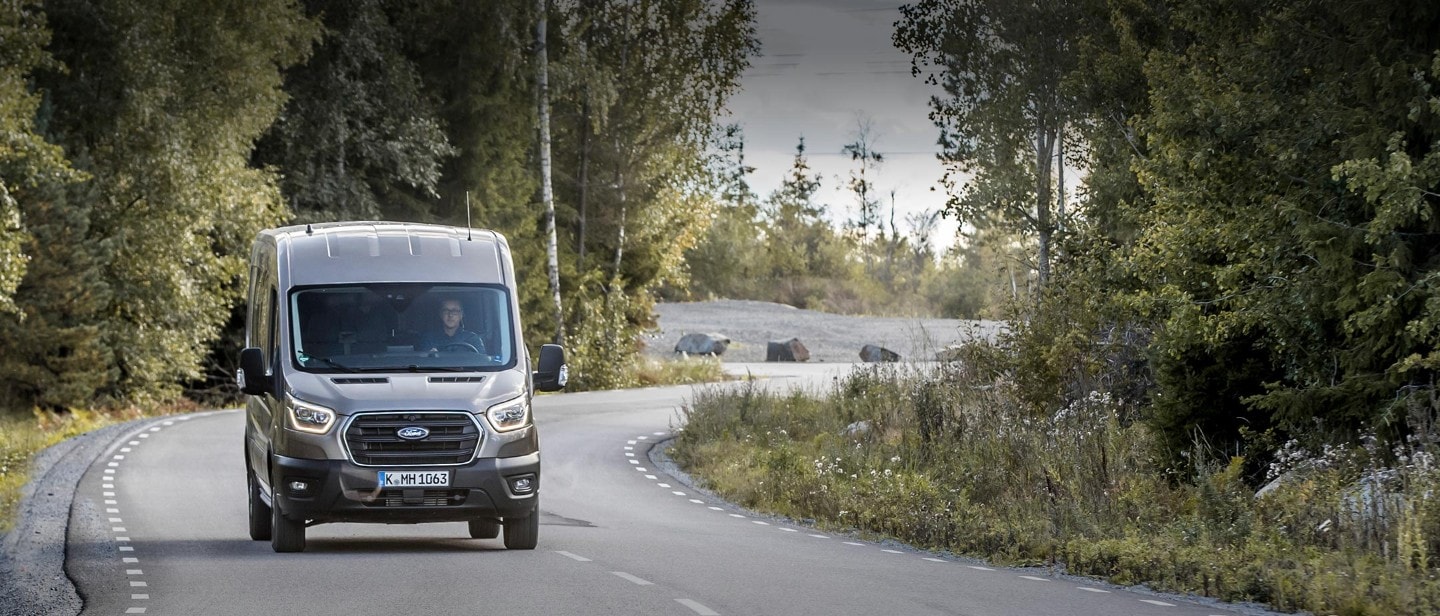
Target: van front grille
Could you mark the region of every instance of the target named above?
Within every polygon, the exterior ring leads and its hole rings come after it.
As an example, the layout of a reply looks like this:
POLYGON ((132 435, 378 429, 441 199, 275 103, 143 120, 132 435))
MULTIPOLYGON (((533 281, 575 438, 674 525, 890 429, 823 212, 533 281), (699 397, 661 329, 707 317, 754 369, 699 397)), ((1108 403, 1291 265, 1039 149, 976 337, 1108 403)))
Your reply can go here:
POLYGON ((408 411, 389 413, 365 413, 354 416, 345 432, 345 438, 352 460, 360 466, 438 466, 466 464, 473 460, 481 439, 481 433, 471 415, 463 412, 427 411, 408 411), (421 428, 429 433, 420 438, 407 439, 400 436, 400 432, 408 428, 421 428))

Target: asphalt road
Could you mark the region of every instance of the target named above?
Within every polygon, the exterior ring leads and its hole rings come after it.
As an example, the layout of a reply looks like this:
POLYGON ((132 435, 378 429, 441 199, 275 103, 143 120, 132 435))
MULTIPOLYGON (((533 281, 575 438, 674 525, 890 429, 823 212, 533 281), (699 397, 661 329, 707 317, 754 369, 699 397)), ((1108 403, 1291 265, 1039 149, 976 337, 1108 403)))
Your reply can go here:
MULTIPOLYGON (((237 410, 195 415, 140 427, 120 437, 82 477, 73 505, 66 567, 85 602, 84 614, 218 615, 509 614, 786 614, 1142 615, 1181 616, 1242 613, 1231 608, 1136 592, 1033 570, 1007 569, 824 532, 740 510, 687 487, 646 457, 651 445, 665 438, 690 387, 543 396, 535 404, 543 455, 540 545, 533 551, 506 551, 499 540, 469 540, 464 524, 382 525, 330 524, 310 528, 305 553, 277 555, 266 542, 248 540, 242 451, 243 415, 237 410)), ((828 382, 837 365, 748 366, 775 385, 828 382)))

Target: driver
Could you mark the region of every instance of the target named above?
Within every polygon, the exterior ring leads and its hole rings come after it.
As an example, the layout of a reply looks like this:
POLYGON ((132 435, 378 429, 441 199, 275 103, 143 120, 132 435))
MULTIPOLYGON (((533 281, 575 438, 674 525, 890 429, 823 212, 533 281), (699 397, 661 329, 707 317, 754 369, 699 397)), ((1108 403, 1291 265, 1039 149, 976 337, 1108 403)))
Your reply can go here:
MULTIPOLYGON (((478 334, 463 327, 464 310, 460 300, 446 297, 441 303, 440 314, 442 329, 431 331, 425 335, 417 346, 418 350, 434 352, 457 345, 468 345, 474 348, 476 353, 485 354, 484 343, 478 334)), ((463 346, 459 346, 448 350, 471 350, 463 346)))

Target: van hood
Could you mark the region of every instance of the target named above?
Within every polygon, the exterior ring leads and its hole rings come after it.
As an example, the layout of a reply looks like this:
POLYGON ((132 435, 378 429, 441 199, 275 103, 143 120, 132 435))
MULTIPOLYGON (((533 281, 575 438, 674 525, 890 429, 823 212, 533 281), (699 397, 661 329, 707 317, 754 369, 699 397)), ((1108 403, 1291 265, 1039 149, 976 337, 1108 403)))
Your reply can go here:
POLYGON ((482 413, 492 405, 510 400, 525 393, 526 377, 519 369, 499 372, 441 373, 405 373, 321 374, 294 372, 287 374, 287 384, 292 395, 301 400, 333 409, 341 416, 364 411, 407 411, 440 410, 482 413))

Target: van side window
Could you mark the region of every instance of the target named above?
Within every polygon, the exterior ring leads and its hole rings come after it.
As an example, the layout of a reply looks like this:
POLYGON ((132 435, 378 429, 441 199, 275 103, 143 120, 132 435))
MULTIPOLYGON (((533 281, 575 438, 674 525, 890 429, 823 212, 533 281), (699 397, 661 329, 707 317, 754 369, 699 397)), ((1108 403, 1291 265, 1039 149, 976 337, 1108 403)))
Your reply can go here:
POLYGON ((279 330, 279 312, 278 295, 273 286, 270 290, 270 300, 266 313, 266 342, 264 348, 266 366, 273 366, 274 360, 278 356, 279 330))

